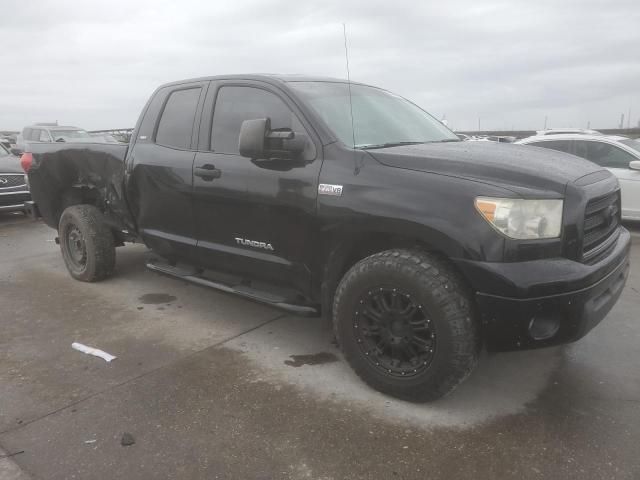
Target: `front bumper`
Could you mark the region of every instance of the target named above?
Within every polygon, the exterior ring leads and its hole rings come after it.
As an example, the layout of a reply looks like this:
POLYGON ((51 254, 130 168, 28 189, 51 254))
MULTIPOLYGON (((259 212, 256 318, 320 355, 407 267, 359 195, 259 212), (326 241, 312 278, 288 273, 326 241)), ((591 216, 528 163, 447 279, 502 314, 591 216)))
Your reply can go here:
POLYGON ((0 191, 0 212, 22 211, 26 210, 25 203, 31 200, 31 196, 28 190, 16 189, 17 190, 4 191, 0 191))
POLYGON ((588 265, 566 259, 549 259, 512 263, 492 263, 461 260, 457 262, 475 289, 478 308, 482 319, 484 339, 489 350, 498 351, 536 348, 572 342, 584 336, 606 316, 618 299, 626 282, 630 267, 629 256, 631 237, 627 230, 621 229, 620 236, 610 255, 594 265, 588 265))

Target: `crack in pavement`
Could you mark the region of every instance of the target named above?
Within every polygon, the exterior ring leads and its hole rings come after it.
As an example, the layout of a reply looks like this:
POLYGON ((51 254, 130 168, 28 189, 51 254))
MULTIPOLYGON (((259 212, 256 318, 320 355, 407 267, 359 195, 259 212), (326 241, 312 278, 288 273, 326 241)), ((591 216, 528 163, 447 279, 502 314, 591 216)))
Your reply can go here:
POLYGON ((18 451, 9 454, 0 442, 0 479, 15 480, 29 480, 36 477, 32 473, 17 463, 17 462, 12 459, 17 455, 25 452, 23 451, 18 451))
POLYGON ((287 313, 282 313, 253 327, 213 344, 192 352, 171 362, 159 366, 141 374, 99 391, 90 394, 76 401, 70 403, 45 414, 16 426, 0 431, 0 436, 17 431, 27 426, 72 407, 84 402, 95 397, 131 383, 148 375, 159 371, 186 359, 190 358, 208 350, 217 348, 242 336, 252 332, 287 316, 287 313))

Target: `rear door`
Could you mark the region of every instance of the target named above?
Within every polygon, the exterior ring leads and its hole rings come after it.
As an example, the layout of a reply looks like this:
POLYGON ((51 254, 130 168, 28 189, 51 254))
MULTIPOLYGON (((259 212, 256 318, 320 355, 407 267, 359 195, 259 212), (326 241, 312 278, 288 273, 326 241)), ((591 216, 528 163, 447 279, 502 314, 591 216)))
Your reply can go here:
POLYGON ((197 125, 209 82, 194 82, 166 87, 158 91, 147 107, 128 161, 127 170, 128 178, 127 185, 129 202, 138 224, 138 229, 145 243, 158 253, 166 257, 193 261, 197 260, 196 236, 192 202, 193 188, 192 172, 197 140, 197 125))

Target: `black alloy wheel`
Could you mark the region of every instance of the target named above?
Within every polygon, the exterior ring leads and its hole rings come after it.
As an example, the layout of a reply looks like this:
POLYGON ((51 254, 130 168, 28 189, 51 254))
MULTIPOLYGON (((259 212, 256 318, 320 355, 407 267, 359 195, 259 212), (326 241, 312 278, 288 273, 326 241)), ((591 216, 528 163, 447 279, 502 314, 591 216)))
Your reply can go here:
POLYGON ((435 326, 430 319, 424 307, 408 293, 393 287, 378 287, 370 290, 361 297, 354 313, 354 334, 362 352, 377 369, 386 374, 402 377, 416 375, 428 368, 434 357, 436 346, 436 337, 435 326))

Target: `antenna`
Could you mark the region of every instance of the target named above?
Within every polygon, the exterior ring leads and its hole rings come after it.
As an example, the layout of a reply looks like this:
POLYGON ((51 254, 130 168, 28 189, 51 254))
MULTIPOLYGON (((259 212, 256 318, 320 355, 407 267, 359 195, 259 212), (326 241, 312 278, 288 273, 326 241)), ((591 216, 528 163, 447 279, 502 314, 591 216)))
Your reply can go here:
MULTIPOLYGON (((354 121, 353 110, 352 97, 350 77, 349 62, 347 42, 346 25, 347 24, 343 23, 343 28, 344 42, 346 65, 347 75, 349 95, 350 115, 351 119, 352 135, 353 147, 355 151, 355 149, 355 136, 354 121)), ((354 157, 355 153, 354 151, 354 157)))

